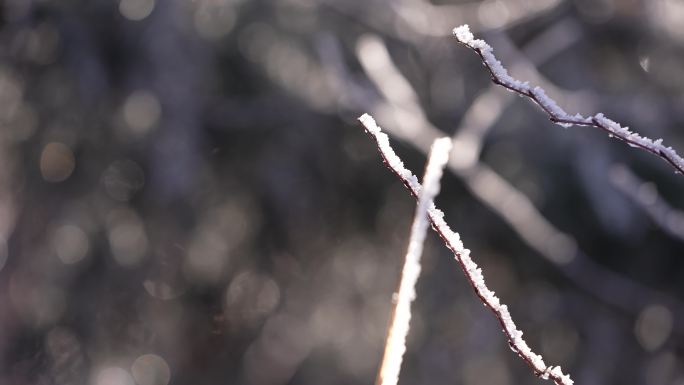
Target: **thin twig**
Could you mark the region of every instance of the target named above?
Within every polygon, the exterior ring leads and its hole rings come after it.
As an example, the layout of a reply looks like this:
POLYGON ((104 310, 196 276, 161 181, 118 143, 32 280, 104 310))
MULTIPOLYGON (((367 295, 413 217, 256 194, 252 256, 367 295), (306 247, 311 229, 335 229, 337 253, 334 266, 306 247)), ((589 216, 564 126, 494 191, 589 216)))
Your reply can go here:
POLYGON ((423 179, 423 185, 416 209, 402 272, 386 340, 385 350, 376 382, 377 385, 396 385, 398 381, 403 355, 406 349, 406 338, 409 331, 411 315, 411 304, 415 296, 415 286, 421 271, 420 261, 428 227, 428 210, 440 188, 440 181, 451 150, 451 140, 446 136, 445 138, 436 139, 433 143, 423 179))
POLYGON ((677 154, 673 148, 662 145, 662 139, 653 140, 647 137, 643 137, 614 121, 605 117, 602 112, 590 117, 584 117, 580 114, 570 115, 560 108, 554 100, 547 96, 544 90, 540 87, 531 87, 528 82, 523 82, 511 77, 494 55, 492 47, 483 40, 475 39, 467 24, 454 29, 453 34, 459 42, 465 45, 477 53, 489 73, 493 82, 513 92, 531 99, 548 114, 550 120, 566 128, 574 125, 595 127, 603 130, 611 136, 623 141, 633 147, 641 148, 662 158, 675 168, 679 173, 684 174, 684 159, 677 154))
MULTIPOLYGON (((459 235, 450 229, 443 218, 444 214, 432 202, 428 210, 428 217, 432 226, 453 253, 473 289, 484 305, 490 309, 498 320, 512 350, 521 357, 536 375, 544 379, 551 379, 558 385, 572 385, 573 382, 569 376, 564 374, 559 366, 546 366, 542 357, 532 351, 522 337, 522 332, 518 330, 510 315, 506 305, 502 304, 494 292, 486 286, 481 270, 469 255, 471 251, 464 247, 459 235)), ((414 175, 404 167, 403 163, 390 146, 388 136, 383 133, 371 116, 365 114, 359 118, 365 129, 375 140, 385 165, 401 180, 415 199, 420 196, 421 186, 414 175)))

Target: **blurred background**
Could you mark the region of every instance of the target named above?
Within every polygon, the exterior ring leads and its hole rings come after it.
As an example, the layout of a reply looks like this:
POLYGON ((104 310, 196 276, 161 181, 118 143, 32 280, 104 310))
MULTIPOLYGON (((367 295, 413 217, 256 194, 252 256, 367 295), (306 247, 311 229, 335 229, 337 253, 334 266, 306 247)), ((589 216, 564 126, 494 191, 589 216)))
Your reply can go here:
MULTIPOLYGON (((533 349, 571 374, 576 384, 684 384, 684 178, 658 157, 629 147, 592 128, 561 128, 552 124, 537 106, 492 85, 477 56, 450 37, 452 27, 465 23, 494 47, 499 58, 515 77, 543 86, 569 113, 605 115, 684 152, 684 1, 678 0, 395 0, 5 0, 0 3, 0 385, 372 384, 381 357, 393 290, 397 283, 415 204, 399 181, 382 165, 375 146, 355 119, 364 111, 373 114, 411 170, 421 175, 429 142, 438 135, 452 135, 456 143, 437 203, 484 270, 489 284, 506 303, 533 349)), ((476 299, 453 257, 434 234, 429 234, 400 384, 542 384, 511 351, 493 315, 476 299)))

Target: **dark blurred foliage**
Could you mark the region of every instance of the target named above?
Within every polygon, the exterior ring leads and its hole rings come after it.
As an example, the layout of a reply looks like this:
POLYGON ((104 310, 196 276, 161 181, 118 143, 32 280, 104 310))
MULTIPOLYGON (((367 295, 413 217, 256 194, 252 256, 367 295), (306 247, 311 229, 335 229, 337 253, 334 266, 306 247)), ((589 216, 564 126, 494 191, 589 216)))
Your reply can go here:
MULTIPOLYGON (((415 202, 381 163, 376 150, 354 118, 371 111, 389 131, 421 113, 448 136, 464 129, 463 117, 477 97, 487 91, 507 104, 486 103, 473 116, 494 121, 481 127, 482 161, 524 195, 557 230, 548 231, 505 193, 484 182, 479 186, 501 203, 502 211, 492 210, 468 187, 466 174, 446 174, 438 203, 484 270, 489 283, 508 305, 532 348, 571 373, 577 384, 684 384, 684 279, 684 180, 657 157, 632 149, 591 128, 558 129, 531 103, 493 88, 475 55, 448 36, 452 27, 466 23, 493 44, 505 65, 522 78, 535 66, 556 88, 550 91, 569 112, 599 112, 684 152, 684 3, 679 0, 470 1, 382 0, 5 0, 0 3, 0 385, 333 384, 372 383, 382 353, 385 330, 415 202), (376 63, 383 48, 408 83, 391 81, 384 91, 369 77, 362 56, 376 63), (420 109, 403 115, 382 108, 387 90, 394 94, 415 92, 420 109), (521 219, 512 225, 504 220, 504 211, 521 219), (548 251, 530 245, 537 241, 550 245, 548 251)), ((400 384, 542 384, 508 348, 495 319, 477 300, 447 249, 433 235, 429 237, 400 384)), ((425 157, 406 135, 393 142, 412 170, 419 174, 425 157)))

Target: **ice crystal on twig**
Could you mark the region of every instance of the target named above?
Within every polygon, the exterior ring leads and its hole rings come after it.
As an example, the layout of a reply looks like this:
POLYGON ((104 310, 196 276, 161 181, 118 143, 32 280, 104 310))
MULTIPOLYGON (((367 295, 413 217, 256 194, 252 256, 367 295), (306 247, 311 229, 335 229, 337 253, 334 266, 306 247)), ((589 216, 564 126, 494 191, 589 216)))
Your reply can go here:
POLYGON ((527 82, 523 82, 513 78, 496 58, 493 53, 493 48, 483 40, 475 39, 469 29, 468 25, 463 25, 453 29, 453 34, 458 41, 476 52, 489 72, 493 82, 502 86, 513 92, 531 99, 541 107, 549 116, 550 120, 563 127, 569 127, 576 125, 597 127, 609 133, 609 135, 625 142, 631 146, 640 148, 650 152, 660 157, 669 163, 680 173, 684 174, 684 159, 677 154, 675 150, 662 144, 662 139, 654 140, 640 135, 607 118, 601 112, 591 117, 584 117, 579 114, 571 115, 565 112, 554 100, 547 96, 542 88, 530 86, 527 82))

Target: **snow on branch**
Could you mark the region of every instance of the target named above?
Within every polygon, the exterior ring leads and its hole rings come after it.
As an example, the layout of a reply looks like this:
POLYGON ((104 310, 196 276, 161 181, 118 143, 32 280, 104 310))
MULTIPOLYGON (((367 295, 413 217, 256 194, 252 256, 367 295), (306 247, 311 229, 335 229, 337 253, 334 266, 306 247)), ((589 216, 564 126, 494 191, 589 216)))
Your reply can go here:
POLYGON ((409 331, 411 315, 411 303, 415 297, 415 286, 421 271, 420 261, 428 227, 428 210, 440 188, 440 181, 451 150, 451 140, 446 137, 435 140, 431 148, 430 154, 423 180, 422 190, 419 196, 411 231, 398 291, 389 328, 382 362, 376 384, 381 385, 396 385, 398 381, 403 355, 406 349, 406 338, 409 331))
POLYGON ((528 82, 523 82, 513 78, 493 54, 493 48, 483 40, 475 39, 467 24, 453 29, 453 34, 459 42, 467 46, 479 55, 483 64, 489 72, 493 82, 513 92, 531 99, 543 109, 549 116, 550 120, 565 128, 575 125, 584 126, 592 126, 606 131, 611 137, 615 137, 631 146, 643 149, 660 157, 672 165, 679 173, 684 174, 684 159, 677 154, 671 147, 665 147, 662 143, 662 139, 653 140, 647 137, 641 136, 600 113, 590 117, 584 117, 580 114, 570 115, 563 110, 554 100, 547 96, 543 88, 530 86, 528 82))
MULTIPOLYGON (((484 305, 490 309, 498 320, 512 350, 527 363, 536 375, 544 379, 552 379, 556 385, 572 385, 573 382, 569 376, 564 374, 559 366, 546 366, 541 356, 533 352, 522 337, 522 331, 518 330, 508 310, 506 305, 502 304, 494 292, 487 287, 481 270, 470 257, 470 250, 465 248, 458 233, 452 231, 445 221, 443 212, 436 208, 434 202, 430 202, 428 209, 428 219, 432 226, 453 253, 473 289, 484 305)), ((403 163, 390 146, 388 136, 384 134, 370 115, 365 114, 358 119, 375 141, 385 164, 403 183, 415 198, 420 199, 422 187, 415 176, 405 168, 403 163)))

